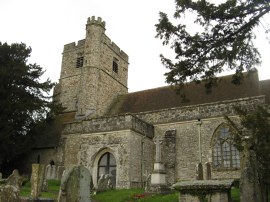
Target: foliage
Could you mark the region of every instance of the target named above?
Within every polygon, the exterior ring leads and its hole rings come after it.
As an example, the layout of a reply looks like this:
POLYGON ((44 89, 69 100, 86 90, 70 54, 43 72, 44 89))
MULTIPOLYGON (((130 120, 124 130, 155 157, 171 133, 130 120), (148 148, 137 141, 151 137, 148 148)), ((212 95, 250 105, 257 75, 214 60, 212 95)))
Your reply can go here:
MULTIPOLYGON (((235 109, 240 117, 240 126, 236 123, 226 116, 225 117, 233 129, 234 142, 240 151, 243 150, 243 141, 248 140, 249 149, 254 151, 256 159, 256 168, 251 168, 258 174, 259 178, 259 185, 264 198, 268 197, 267 196, 267 184, 270 184, 269 176, 270 170, 270 110, 269 105, 264 106, 257 106, 257 108, 250 110, 243 108, 236 107, 235 109)), ((244 167, 241 170, 242 173, 247 172, 244 167)))
POLYGON ((9 45, 6 43, 0 43, 0 92, 1 96, 0 101, 0 164, 11 164, 11 162, 18 162, 21 156, 29 150, 35 139, 35 133, 31 130, 38 124, 42 123, 46 118, 47 113, 50 109, 51 105, 49 93, 54 85, 49 79, 42 82, 41 78, 44 72, 40 66, 36 64, 29 64, 28 59, 31 53, 31 48, 22 43, 20 44, 13 44, 9 45))
POLYGON ((242 141, 246 133, 243 132, 243 127, 248 130, 251 137, 250 141, 252 142, 252 148, 255 152, 257 157, 258 162, 262 164, 265 167, 270 167, 270 117, 269 106, 257 106, 257 108, 253 110, 250 110, 243 108, 236 107, 235 109, 237 113, 240 117, 241 127, 232 121, 229 117, 225 117, 234 130, 234 141, 236 145, 241 152, 242 148, 242 141))
MULTIPOLYGON (((198 83, 202 80, 206 80, 206 87, 210 88, 215 85, 217 80, 216 76, 227 68, 235 71, 232 82, 236 84, 240 83, 243 76, 242 71, 249 70, 260 64, 260 54, 253 44, 253 40, 256 36, 253 32, 254 28, 262 24, 261 20, 270 10, 269 0, 228 0, 224 3, 217 5, 210 3, 206 0, 200 0, 196 1, 188 0, 175 0, 176 8, 174 15, 175 21, 180 24, 176 25, 169 20, 167 14, 160 12, 159 24, 156 24, 157 37, 163 40, 163 45, 170 44, 176 55, 175 61, 161 55, 161 60, 164 66, 170 70, 165 74, 167 83, 182 85, 190 80, 198 83), (193 34, 189 31, 184 18, 188 13, 192 13, 196 15, 195 23, 202 29, 193 34)), ((265 28, 267 34, 270 30, 265 28)))
MULTIPOLYGON (((46 198, 58 199, 57 198, 60 187, 60 181, 56 180, 48 180, 48 190, 47 192, 43 192, 41 193, 41 197, 46 198)), ((20 195, 26 197, 30 197, 31 191, 31 184, 29 180, 24 186, 22 186, 20 193, 20 195)))

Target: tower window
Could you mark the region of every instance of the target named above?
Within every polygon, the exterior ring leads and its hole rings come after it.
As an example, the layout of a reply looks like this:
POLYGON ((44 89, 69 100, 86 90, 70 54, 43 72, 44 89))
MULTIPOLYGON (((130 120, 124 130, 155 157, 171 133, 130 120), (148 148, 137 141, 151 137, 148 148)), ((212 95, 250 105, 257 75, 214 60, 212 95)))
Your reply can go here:
POLYGON ((118 73, 118 64, 114 59, 113 64, 113 71, 116 73, 118 73))
POLYGON ((76 68, 84 67, 83 66, 84 57, 78 57, 76 61, 76 68))

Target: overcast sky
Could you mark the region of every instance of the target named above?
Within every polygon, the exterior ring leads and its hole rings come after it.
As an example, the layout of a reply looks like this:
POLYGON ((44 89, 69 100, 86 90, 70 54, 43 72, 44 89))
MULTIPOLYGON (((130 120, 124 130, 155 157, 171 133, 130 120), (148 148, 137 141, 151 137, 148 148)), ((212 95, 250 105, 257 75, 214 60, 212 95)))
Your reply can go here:
MULTIPOLYGON (((63 46, 68 43, 80 40, 85 38, 85 26, 88 17, 94 16, 102 18, 106 23, 106 35, 120 47, 125 52, 129 55, 129 78, 128 82, 129 92, 153 88, 166 85, 163 74, 167 71, 162 65, 160 61, 159 54, 163 52, 166 57, 170 52, 167 47, 163 47, 161 41, 155 38, 156 33, 154 24, 158 23, 159 11, 162 11, 172 16, 174 9, 174 0, 70 0, 0 0, 0 41, 9 43, 22 42, 32 47, 32 52, 30 62, 40 64, 46 71, 46 77, 49 77, 54 82, 58 81, 60 74, 63 46)), ((270 47, 265 35, 262 30, 257 30, 257 40, 256 44, 261 52, 263 62, 259 70, 259 75, 261 80, 270 79, 270 57, 269 53, 270 47)), ((269 16, 263 21, 270 22, 269 16)))

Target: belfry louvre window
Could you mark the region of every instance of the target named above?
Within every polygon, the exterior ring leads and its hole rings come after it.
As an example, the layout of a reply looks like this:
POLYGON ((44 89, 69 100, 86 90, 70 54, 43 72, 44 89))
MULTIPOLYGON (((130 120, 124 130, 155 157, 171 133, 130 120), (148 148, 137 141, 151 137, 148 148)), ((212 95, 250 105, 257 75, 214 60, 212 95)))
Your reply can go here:
POLYGON ((78 57, 76 61, 76 68, 84 67, 83 66, 84 57, 78 57))
POLYGON ((213 168, 216 169, 222 168, 224 169, 228 169, 239 168, 240 166, 240 157, 238 149, 233 145, 233 141, 231 132, 229 126, 225 124, 222 124, 222 125, 218 127, 213 137, 212 142, 212 154, 213 168))

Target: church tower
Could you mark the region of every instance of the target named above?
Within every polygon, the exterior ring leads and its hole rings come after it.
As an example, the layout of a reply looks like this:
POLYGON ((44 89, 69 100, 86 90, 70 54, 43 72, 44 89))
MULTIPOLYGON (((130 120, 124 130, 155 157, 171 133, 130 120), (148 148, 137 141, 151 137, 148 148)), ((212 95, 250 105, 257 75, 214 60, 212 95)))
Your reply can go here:
POLYGON ((77 45, 75 42, 65 45, 64 47, 61 72, 59 84, 59 100, 65 109, 65 112, 76 112, 76 116, 78 119, 88 117, 98 117, 104 115, 114 98, 122 94, 126 94, 128 91, 127 85, 128 69, 128 55, 123 51, 105 35, 105 22, 100 18, 93 17, 87 19, 86 30, 86 35, 85 39, 78 41, 77 45))

